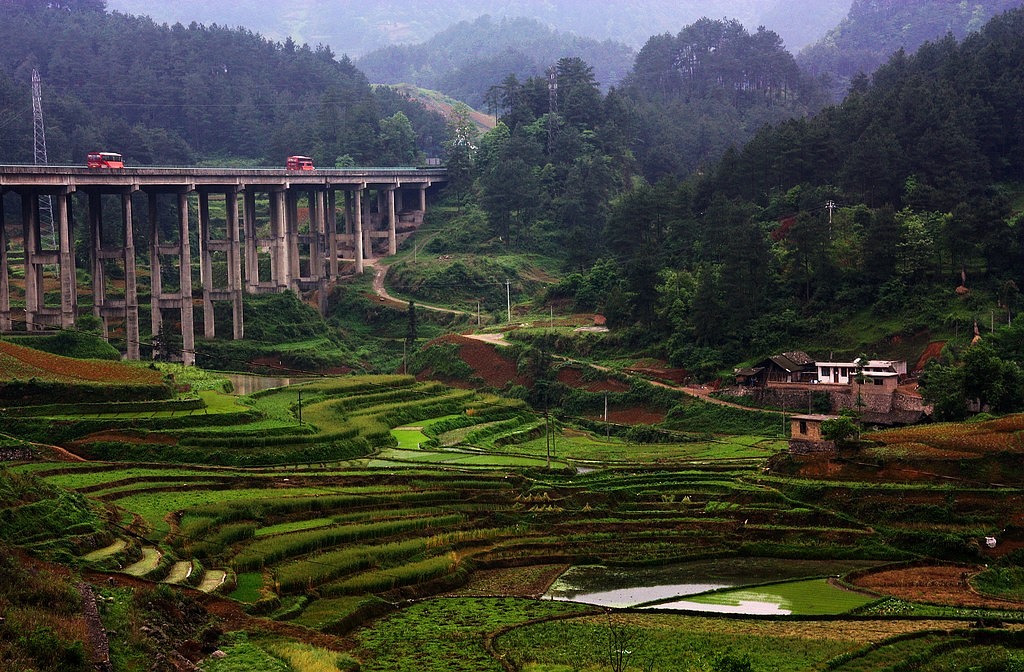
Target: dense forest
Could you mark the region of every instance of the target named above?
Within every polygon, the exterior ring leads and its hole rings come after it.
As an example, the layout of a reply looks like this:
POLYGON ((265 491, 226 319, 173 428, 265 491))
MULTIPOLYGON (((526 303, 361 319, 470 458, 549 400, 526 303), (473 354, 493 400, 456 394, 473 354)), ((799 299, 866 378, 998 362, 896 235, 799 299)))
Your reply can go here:
POLYGON ((1 1, 0 39, 6 45, 0 54, 0 107, 4 112, 0 151, 6 162, 32 162, 31 70, 38 69, 42 80, 49 158, 52 163, 78 163, 87 151, 99 148, 121 151, 132 164, 191 164, 204 162, 279 165, 289 154, 309 154, 321 165, 372 163, 398 165, 416 163, 424 152, 436 155, 444 135, 444 119, 386 89, 372 90, 367 79, 346 57, 337 57, 328 47, 273 42, 246 30, 194 24, 158 25, 149 19, 105 12, 103 1, 22 2, 1 1))
POLYGON ((814 44, 802 49, 796 58, 800 66, 812 76, 828 75, 834 99, 838 101, 845 96, 854 77, 861 73, 870 73, 887 61, 891 54, 900 49, 912 52, 926 41, 938 38, 948 33, 959 39, 979 29, 993 16, 1009 9, 1021 6, 1023 0, 974 0, 967 2, 944 0, 936 2, 906 2, 902 0, 854 0, 847 19, 814 44))
MULTIPOLYGON (((503 125, 480 143, 480 198, 495 232, 512 245, 535 246, 554 236, 564 247, 570 267, 578 268, 553 293, 574 298, 579 309, 601 309, 616 325, 637 325, 637 342, 659 343, 674 363, 707 374, 744 359, 800 344, 807 334, 829 334, 866 309, 880 321, 897 313, 921 327, 963 320, 965 332, 985 292, 1014 312, 1024 248, 1018 219, 1010 206, 1022 177, 1022 111, 1024 10, 1005 13, 959 44, 953 37, 924 45, 916 55, 899 52, 871 78, 860 77, 846 101, 815 116, 764 127, 753 140, 692 180, 638 180, 630 140, 638 125, 636 100, 617 90, 602 97, 582 64, 559 63, 571 83, 558 88, 557 112, 549 112, 543 82, 501 84, 503 125)), ((630 81, 658 83, 662 95, 683 97, 710 85, 719 97, 785 99, 799 91, 799 80, 786 80, 790 68, 763 63, 764 71, 724 68, 720 73, 694 57, 694 69, 680 73, 678 58, 665 58, 661 70, 640 59, 630 81), (685 77, 692 72, 711 72, 700 80, 685 77)))

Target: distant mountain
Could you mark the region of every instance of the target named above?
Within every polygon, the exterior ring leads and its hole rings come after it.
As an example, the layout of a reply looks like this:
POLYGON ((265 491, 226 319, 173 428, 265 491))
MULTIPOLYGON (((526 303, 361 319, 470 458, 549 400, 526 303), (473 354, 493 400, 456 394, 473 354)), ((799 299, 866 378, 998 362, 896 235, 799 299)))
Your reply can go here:
POLYGON ((852 78, 859 73, 872 73, 901 47, 911 53, 926 41, 941 38, 950 32, 958 39, 982 28, 987 21, 1001 12, 1024 5, 1024 0, 937 0, 925 2, 908 2, 904 0, 854 0, 847 18, 816 43, 803 49, 796 58, 804 70, 815 76, 826 75, 832 79, 833 98, 838 101, 845 96, 852 78))
POLYGON ((609 41, 602 42, 556 31, 532 19, 518 18, 494 20, 486 16, 471 22, 462 22, 440 33, 423 44, 407 46, 389 46, 371 53, 358 60, 356 64, 372 82, 386 84, 410 83, 424 88, 437 90, 479 108, 483 106, 487 90, 513 73, 521 79, 539 75, 563 57, 580 57, 592 67, 597 81, 605 86, 618 84, 632 65, 634 52, 625 45, 609 41))
POLYGON ((533 18, 557 30, 601 40, 612 39, 638 50, 652 35, 668 32, 673 34, 701 17, 737 19, 752 31, 762 24, 779 34, 792 52, 817 39, 844 17, 851 0, 641 0, 624 0, 596 3, 592 0, 381 0, 364 3, 347 0, 233 0, 229 2, 210 2, 206 0, 177 0, 168 3, 149 0, 107 0, 108 9, 151 16, 157 22, 218 24, 231 27, 242 26, 282 42, 287 36, 300 43, 329 45, 335 52, 358 57, 388 45, 421 43, 460 21, 472 21, 481 16, 533 18))

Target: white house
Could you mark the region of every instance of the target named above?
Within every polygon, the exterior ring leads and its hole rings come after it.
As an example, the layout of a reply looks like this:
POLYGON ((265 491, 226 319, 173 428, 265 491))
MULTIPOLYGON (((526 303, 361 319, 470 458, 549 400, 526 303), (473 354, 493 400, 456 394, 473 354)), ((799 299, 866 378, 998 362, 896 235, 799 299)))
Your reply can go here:
POLYGON ((907 371, 907 365, 905 361, 886 360, 869 360, 865 362, 860 359, 848 362, 815 361, 817 372, 817 382, 824 384, 849 384, 857 375, 859 366, 863 365, 863 375, 875 381, 881 381, 887 378, 897 379, 901 375, 905 375, 907 371))

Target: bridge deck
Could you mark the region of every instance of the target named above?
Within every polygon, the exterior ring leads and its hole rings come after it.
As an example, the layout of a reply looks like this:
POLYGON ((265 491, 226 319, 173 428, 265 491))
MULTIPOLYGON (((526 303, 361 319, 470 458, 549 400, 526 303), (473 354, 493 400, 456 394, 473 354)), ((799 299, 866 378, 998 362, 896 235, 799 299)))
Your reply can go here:
POLYGON ((394 168, 363 167, 301 171, 270 168, 133 167, 121 169, 93 169, 77 166, 0 165, 0 190, 63 188, 183 188, 189 189, 221 187, 288 187, 318 189, 375 186, 429 185, 447 180, 447 171, 443 168, 398 167, 394 168))

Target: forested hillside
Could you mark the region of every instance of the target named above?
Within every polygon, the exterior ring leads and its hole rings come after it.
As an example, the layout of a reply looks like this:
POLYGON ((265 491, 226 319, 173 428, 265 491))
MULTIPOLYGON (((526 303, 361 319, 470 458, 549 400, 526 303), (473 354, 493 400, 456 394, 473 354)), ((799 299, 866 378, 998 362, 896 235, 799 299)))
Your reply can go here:
POLYGON ((952 37, 924 45, 915 56, 899 52, 869 80, 861 77, 844 103, 810 119, 796 119, 762 131, 740 151, 728 153, 715 170, 691 187, 664 184, 635 191, 613 211, 609 231, 619 235, 611 249, 627 271, 629 296, 646 298, 630 303, 634 321, 657 315, 678 361, 692 366, 708 357, 738 358, 801 342, 808 334, 840 333, 860 310, 871 307, 876 322, 900 320, 924 328, 956 327, 966 334, 972 321, 991 317, 983 296, 993 297, 1004 317, 1015 310, 1024 251, 1019 194, 1024 144, 1021 113, 1024 11, 1017 9, 998 18, 959 44, 952 37), (654 202, 669 205, 646 217, 654 202))
POLYGON ((959 39, 980 28, 993 16, 1022 4, 1021 0, 973 0, 966 2, 943 0, 932 2, 906 2, 902 0, 854 0, 847 18, 816 43, 803 49, 797 57, 800 66, 814 76, 826 75, 831 79, 834 98, 838 101, 844 97, 851 81, 859 72, 870 74, 900 48, 913 53, 924 41, 940 39, 948 33, 959 39))
POLYGON ((495 20, 485 16, 471 22, 462 22, 443 31, 420 45, 383 47, 357 60, 357 64, 373 83, 408 83, 442 92, 477 108, 485 107, 485 95, 492 84, 511 74, 524 78, 543 74, 549 65, 564 57, 580 57, 592 67, 597 81, 605 87, 618 84, 630 68, 634 55, 630 47, 611 41, 603 42, 553 30, 532 19, 520 18, 495 20))
MULTIPOLYGON (((952 37, 925 45, 916 55, 898 54, 870 80, 863 77, 843 105, 762 129, 750 142, 684 183, 673 177, 672 124, 694 123, 682 110, 705 94, 723 110, 767 103, 762 114, 800 102, 802 81, 791 60, 747 52, 752 69, 745 69, 723 49, 693 48, 668 36, 651 40, 630 79, 631 87, 601 97, 581 64, 560 63, 557 113, 550 114, 542 81, 502 83, 502 126, 482 140, 478 164, 482 203, 495 235, 513 246, 542 250, 551 241, 561 242, 572 273, 550 295, 571 299, 578 310, 601 310, 615 326, 637 325, 636 343, 654 344, 677 365, 707 374, 746 359, 823 341, 853 347, 899 332, 934 329, 967 334, 975 321, 1015 312, 1024 251, 1019 229, 1022 157, 1021 111, 1024 10, 999 17, 960 44, 952 37), (652 123, 659 140, 631 145, 659 100, 678 106, 663 125, 652 123), (649 179, 640 182, 634 156, 649 179), (642 90, 634 102, 623 93, 642 90), (663 53, 660 70, 652 54, 663 53)), ((739 27, 709 22, 697 27, 735 30, 737 45, 773 44, 768 33, 743 38, 739 27)), ((712 114, 702 122, 707 129, 716 121, 712 114)))
POLYGON ((666 175, 684 175, 717 160, 727 148, 743 142, 764 125, 816 112, 824 102, 819 85, 802 73, 776 33, 763 29, 750 33, 737 21, 702 19, 674 35, 653 36, 641 50, 623 89, 635 103, 638 128, 633 147, 644 175, 653 180, 666 175))
POLYGON ((32 162, 31 70, 38 69, 42 80, 49 158, 52 163, 78 163, 87 151, 99 148, 121 151, 132 164, 185 164, 234 161, 278 166, 289 153, 309 154, 321 165, 334 165, 339 158, 356 163, 412 163, 424 152, 435 154, 443 136, 444 120, 388 90, 374 93, 364 75, 345 57, 338 58, 326 47, 273 42, 244 29, 197 25, 158 25, 149 19, 104 12, 101 2, 33 3, 0 2, 4 14, 0 26, 0 107, 3 111, 0 153, 6 162, 32 162))

